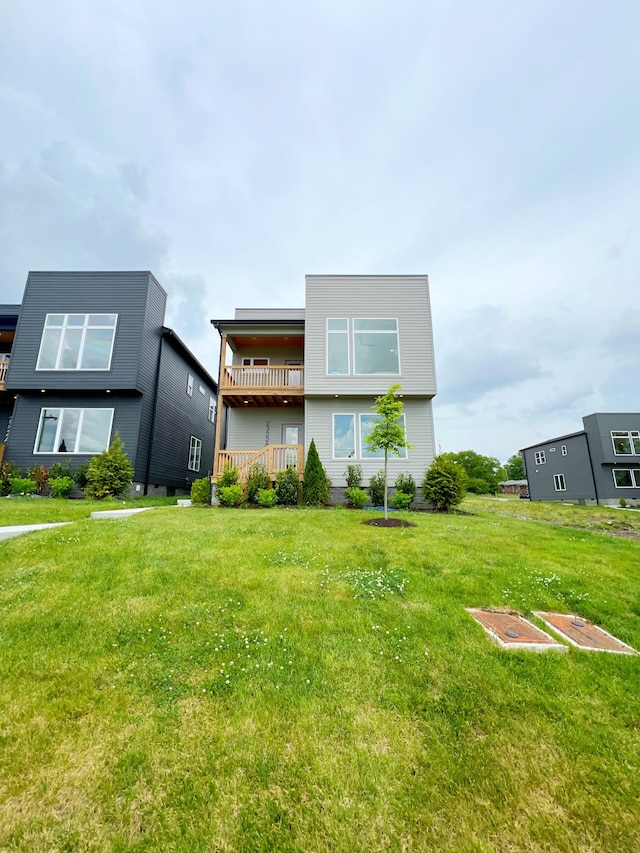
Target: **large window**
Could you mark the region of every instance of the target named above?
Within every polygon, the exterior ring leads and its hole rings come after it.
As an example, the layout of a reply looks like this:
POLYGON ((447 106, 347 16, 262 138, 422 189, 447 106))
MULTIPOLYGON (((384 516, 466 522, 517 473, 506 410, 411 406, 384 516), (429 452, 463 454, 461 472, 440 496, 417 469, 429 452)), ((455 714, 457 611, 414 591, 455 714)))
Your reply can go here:
POLYGON ((191 436, 190 443, 188 469, 196 472, 200 470, 201 455, 202 441, 194 436, 191 436))
MULTIPOLYGON (((370 446, 365 440, 370 434, 375 424, 382 419, 377 415, 368 413, 366 414, 360 414, 360 455, 362 459, 375 458, 384 458, 384 450, 380 449, 373 451, 370 446)), ((406 458, 407 454, 406 447, 400 450, 400 456, 396 457, 396 454, 391 454, 394 458, 406 458)), ((401 415, 397 422, 404 428, 405 424, 404 415, 401 415)))
POLYGON ((84 409, 70 408, 41 409, 40 419, 34 453, 53 453, 94 454, 103 452, 108 449, 114 409, 88 408, 84 409))
POLYGON ((640 431, 634 431, 612 431, 611 434, 613 447, 615 455, 640 455, 640 431))
POLYGON ((117 314, 47 314, 37 364, 37 370, 109 370, 110 368, 117 318, 117 314))
POLYGON ((351 334, 349 318, 329 318, 327 322, 327 363, 326 367, 328 375, 400 375, 400 367, 398 332, 398 321, 394 318, 356 318, 351 321, 351 334))
MULTIPOLYGON (((357 416, 353 414, 333 414, 333 459, 350 459, 354 458, 365 459, 384 458, 384 450, 372 451, 370 447, 365 440, 380 417, 371 413, 362 413, 357 416)), ((399 458, 407 458, 407 452, 404 447, 399 458)), ((404 428, 405 424, 404 414, 398 419, 404 428)))
POLYGON ((613 469, 613 474, 615 486, 617 488, 640 488, 640 469, 613 469))

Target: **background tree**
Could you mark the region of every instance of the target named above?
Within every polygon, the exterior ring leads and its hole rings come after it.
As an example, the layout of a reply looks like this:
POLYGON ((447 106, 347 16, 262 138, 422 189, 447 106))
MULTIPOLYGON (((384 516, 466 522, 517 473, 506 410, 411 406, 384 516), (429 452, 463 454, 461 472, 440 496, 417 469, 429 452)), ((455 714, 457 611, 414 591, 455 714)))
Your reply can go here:
POLYGON ((92 458, 89 462, 86 475, 87 481, 85 492, 88 497, 99 499, 120 496, 130 487, 133 478, 134 470, 128 457, 124 451, 124 444, 117 431, 109 449, 92 458))
POLYGON ((329 499, 329 485, 326 473, 318 454, 314 439, 312 439, 309 448, 305 465, 303 491, 305 504, 314 505, 325 505, 329 499))
POLYGON ((464 470, 466 477, 466 489, 471 492, 479 494, 493 493, 497 491, 500 478, 499 473, 502 468, 498 459, 481 455, 471 450, 466 450, 455 453, 445 453, 441 455, 460 467, 464 470))
POLYGON ((401 450, 410 446, 406 439, 404 426, 400 419, 402 414, 403 402, 398 398, 397 393, 401 389, 401 385, 393 384, 385 395, 378 397, 372 407, 379 419, 374 425, 370 433, 364 440, 373 451, 383 449, 384 453, 384 518, 388 519, 388 456, 389 452, 401 457, 401 450))
POLYGON ((426 502, 438 511, 447 512, 461 502, 464 497, 466 489, 466 477, 463 467, 449 458, 450 454, 441 454, 435 458, 426 473, 422 485, 423 496, 426 502))
POLYGON ((507 479, 521 480, 526 478, 522 457, 518 452, 508 459, 504 466, 504 471, 507 479))

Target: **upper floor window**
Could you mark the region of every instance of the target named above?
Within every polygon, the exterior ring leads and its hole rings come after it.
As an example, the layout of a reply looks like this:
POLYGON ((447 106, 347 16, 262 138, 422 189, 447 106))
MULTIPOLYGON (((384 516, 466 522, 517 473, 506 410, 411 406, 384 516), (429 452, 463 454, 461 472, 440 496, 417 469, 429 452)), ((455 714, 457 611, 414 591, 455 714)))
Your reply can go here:
POLYGON ((200 470, 201 456, 202 441, 195 436, 191 436, 190 440, 190 444, 188 465, 188 469, 196 472, 200 470))
POLYGON ((213 423, 215 419, 216 409, 216 401, 214 397, 210 395, 209 399, 208 420, 213 423))
POLYGON ((114 411, 113 409, 91 408, 49 408, 41 410, 34 453, 55 453, 94 454, 103 452, 108 448, 114 411))
POLYGON ((110 370, 111 360, 118 314, 47 314, 44 327, 36 370, 110 370))
POLYGON ((611 431, 612 442, 615 455, 640 455, 640 431, 627 430, 629 431, 611 431))
POLYGON ((398 327, 397 318, 355 318, 350 322, 348 318, 328 318, 327 323, 327 373, 335 375, 400 375, 398 327))
POLYGON ((347 318, 327 319, 327 373, 335 375, 348 375, 350 371, 349 350, 349 322, 347 318))
POLYGON ((540 465, 547 463, 546 462, 546 458, 545 451, 539 451, 535 452, 535 464, 540 465))
POLYGON ((192 375, 188 373, 186 392, 190 398, 193 394, 193 389, 194 379, 192 375))
POLYGON ((562 445, 561 448, 561 452, 563 456, 567 456, 567 447, 566 445, 562 445))

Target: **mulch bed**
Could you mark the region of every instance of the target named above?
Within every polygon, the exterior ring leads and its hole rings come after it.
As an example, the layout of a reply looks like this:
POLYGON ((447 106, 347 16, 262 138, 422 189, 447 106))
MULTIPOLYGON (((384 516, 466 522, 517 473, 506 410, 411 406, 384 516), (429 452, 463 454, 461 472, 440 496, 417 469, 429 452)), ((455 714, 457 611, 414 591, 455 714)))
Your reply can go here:
POLYGON ((383 519, 385 518, 376 518, 363 521, 361 523, 369 526, 380 527, 417 527, 417 525, 410 522, 405 521, 401 519, 393 518, 383 519))

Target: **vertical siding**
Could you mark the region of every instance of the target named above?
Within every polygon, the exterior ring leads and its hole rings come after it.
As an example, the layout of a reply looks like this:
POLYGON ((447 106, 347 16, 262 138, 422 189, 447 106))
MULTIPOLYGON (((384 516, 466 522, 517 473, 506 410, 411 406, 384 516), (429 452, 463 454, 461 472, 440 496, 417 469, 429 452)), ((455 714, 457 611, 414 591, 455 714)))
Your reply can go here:
MULTIPOLYGON (((370 477, 378 472, 383 466, 383 459, 359 459, 359 446, 356 450, 356 459, 333 459, 333 413, 352 413, 356 415, 371 413, 372 398, 352 397, 306 400, 306 433, 305 444, 307 449, 313 438, 321 460, 334 486, 346 486, 344 474, 348 464, 360 464, 363 471, 363 484, 368 484, 370 477)), ((407 451, 407 458, 389 457, 389 479, 392 484, 399 472, 410 472, 419 485, 435 454, 435 447, 431 401, 427 399, 405 399, 403 413, 405 417, 406 434, 408 441, 415 446, 407 451)))
POLYGON ((304 427, 305 416, 303 408, 265 407, 259 407, 251 409, 243 409, 235 408, 229 410, 227 441, 227 448, 235 450, 259 449, 268 444, 277 444, 282 443, 282 424, 300 424, 304 427))

